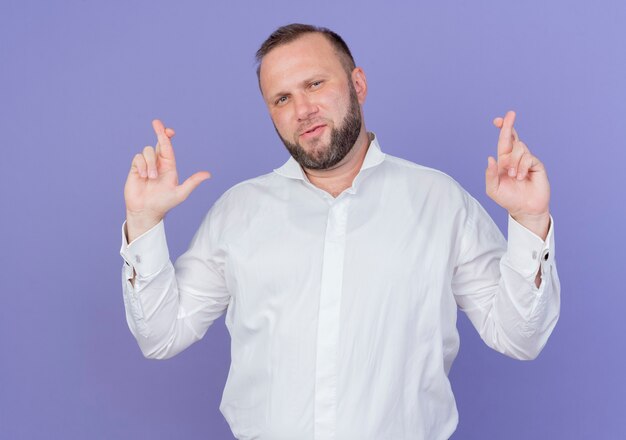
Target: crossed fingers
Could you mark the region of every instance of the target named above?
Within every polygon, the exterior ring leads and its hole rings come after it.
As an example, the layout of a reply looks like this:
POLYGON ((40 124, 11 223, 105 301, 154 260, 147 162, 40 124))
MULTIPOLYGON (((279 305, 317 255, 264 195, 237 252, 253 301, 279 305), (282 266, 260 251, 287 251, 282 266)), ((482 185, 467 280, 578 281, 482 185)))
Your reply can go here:
POLYGON ((529 173, 540 170, 542 166, 541 162, 532 154, 526 144, 520 140, 519 136, 514 127, 515 115, 514 111, 508 111, 504 118, 495 118, 493 122, 495 126, 501 129, 498 142, 498 155, 497 162, 499 174, 506 172, 510 178, 515 178, 520 181, 528 177, 529 173))
POLYGON ((174 130, 170 128, 165 128, 163 124, 160 120, 156 119, 151 122, 157 137, 156 154, 166 159, 174 160, 173 149, 171 139, 175 134, 174 130))
POLYGON ((175 134, 174 130, 170 128, 165 128, 161 120, 155 119, 152 123, 157 139, 156 147, 148 146, 144 147, 142 153, 136 154, 133 159, 132 166, 142 178, 157 179, 159 171, 168 170, 175 167, 175 159, 171 139, 175 134))

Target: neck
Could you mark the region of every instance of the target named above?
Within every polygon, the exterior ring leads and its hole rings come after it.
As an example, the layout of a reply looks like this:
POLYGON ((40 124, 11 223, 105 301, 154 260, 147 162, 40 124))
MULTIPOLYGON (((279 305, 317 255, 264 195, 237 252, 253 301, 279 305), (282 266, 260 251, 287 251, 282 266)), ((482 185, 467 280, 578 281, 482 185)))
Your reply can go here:
POLYGON ((360 170, 366 155, 371 140, 364 126, 363 126, 355 144, 348 154, 337 164, 331 168, 323 170, 312 170, 303 168, 310 182, 317 187, 336 197, 352 185, 354 179, 360 170))

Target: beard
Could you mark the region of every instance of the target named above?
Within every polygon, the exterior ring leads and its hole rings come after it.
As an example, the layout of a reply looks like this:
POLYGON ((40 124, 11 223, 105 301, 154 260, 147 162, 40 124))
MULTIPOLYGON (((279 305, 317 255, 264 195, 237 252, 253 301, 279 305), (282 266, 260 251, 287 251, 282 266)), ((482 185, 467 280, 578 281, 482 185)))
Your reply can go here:
POLYGON ((360 107, 354 86, 350 80, 349 84, 350 100, 350 106, 341 124, 338 128, 334 127, 331 131, 329 147, 313 152, 308 152, 298 143, 294 143, 290 142, 281 136, 275 125, 273 125, 279 137, 291 155, 303 168, 315 170, 324 170, 332 167, 338 163, 348 154, 355 144, 361 130, 362 120, 360 111, 360 107))

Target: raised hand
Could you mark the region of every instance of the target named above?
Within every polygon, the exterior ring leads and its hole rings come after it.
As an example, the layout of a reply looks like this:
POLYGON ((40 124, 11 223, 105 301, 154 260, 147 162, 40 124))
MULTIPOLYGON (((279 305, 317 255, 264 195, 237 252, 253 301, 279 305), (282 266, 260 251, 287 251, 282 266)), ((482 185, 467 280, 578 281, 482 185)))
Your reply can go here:
POLYGON ((550 217, 549 212, 550 186, 544 166, 530 151, 526 145, 521 141, 514 127, 515 115, 514 111, 508 111, 504 118, 499 117, 494 119, 493 123, 500 131, 497 150, 497 160, 490 156, 486 172, 486 192, 494 201, 507 210, 515 220, 542 238, 546 238, 549 227, 550 217))
POLYGON ((135 155, 125 184, 124 193, 127 215, 127 238, 129 242, 158 223, 168 211, 185 200, 200 183, 210 177, 210 173, 206 171, 197 172, 179 185, 174 152, 171 139, 175 134, 174 129, 166 128, 160 120, 156 119, 151 122, 157 137, 156 149, 147 145, 140 154, 135 155))

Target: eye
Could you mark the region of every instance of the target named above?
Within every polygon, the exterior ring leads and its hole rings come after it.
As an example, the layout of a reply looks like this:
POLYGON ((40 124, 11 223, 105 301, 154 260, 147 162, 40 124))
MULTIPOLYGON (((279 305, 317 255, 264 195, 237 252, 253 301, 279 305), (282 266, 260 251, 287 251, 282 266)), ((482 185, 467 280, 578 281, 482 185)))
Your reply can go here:
POLYGON ((320 80, 321 81, 315 81, 310 84, 310 87, 313 88, 317 88, 324 82, 320 80))
POLYGON ((275 101, 275 105, 279 105, 282 104, 287 101, 287 96, 281 96, 275 101))

